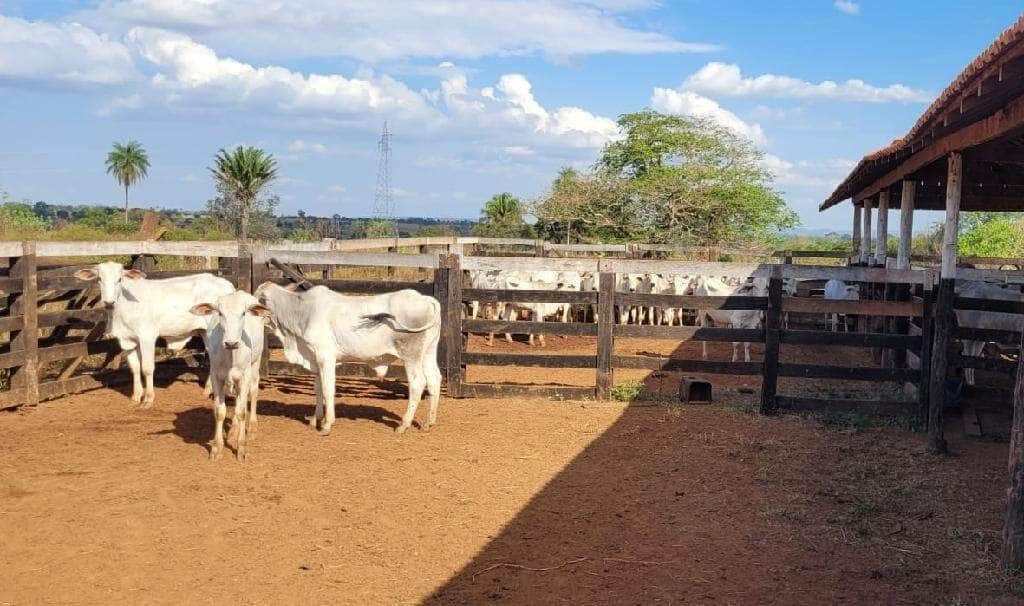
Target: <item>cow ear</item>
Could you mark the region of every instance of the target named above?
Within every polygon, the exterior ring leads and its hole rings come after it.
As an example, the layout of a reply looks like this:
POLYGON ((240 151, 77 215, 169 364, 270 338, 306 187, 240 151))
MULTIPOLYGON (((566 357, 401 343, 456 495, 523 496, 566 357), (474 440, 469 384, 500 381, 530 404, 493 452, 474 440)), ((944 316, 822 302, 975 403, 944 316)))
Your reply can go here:
POLYGON ((143 271, 136 269, 129 269, 124 272, 124 276, 125 276, 131 279, 141 279, 146 277, 146 275, 143 271))
POLYGON ((90 268, 85 268, 77 271, 72 275, 81 280, 88 281, 95 280, 98 276, 97 272, 90 268))
POLYGON ((262 317, 268 317, 271 315, 271 311, 266 307, 259 304, 255 304, 250 306, 248 312, 255 316, 262 317))
POLYGON ((211 304, 207 303, 201 303, 194 306, 190 309, 190 312, 196 315, 209 315, 215 312, 215 308, 211 304))
POLYGON ((286 290, 290 292, 295 292, 299 289, 299 284, 297 283, 290 283, 282 287, 286 290))

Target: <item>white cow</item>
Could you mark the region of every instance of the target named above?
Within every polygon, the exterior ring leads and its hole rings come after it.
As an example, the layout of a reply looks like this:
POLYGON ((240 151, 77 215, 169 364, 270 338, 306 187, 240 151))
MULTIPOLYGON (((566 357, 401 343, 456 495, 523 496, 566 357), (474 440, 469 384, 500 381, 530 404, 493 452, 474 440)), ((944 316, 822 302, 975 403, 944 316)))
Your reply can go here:
MULTIPOLYGON (((959 327, 1018 332, 1022 330, 1022 316, 1018 314, 993 312, 977 310, 962 310, 956 309, 955 313, 959 327)), ((967 282, 957 289, 957 296, 993 300, 1024 301, 1024 295, 1017 289, 1006 288, 1002 285, 978 282, 967 282)), ((964 340, 963 351, 964 356, 982 356, 986 342, 977 340, 964 340)), ((970 385, 975 385, 975 368, 964 368, 964 381, 970 385)))
POLYGON ((408 407, 396 432, 403 433, 411 425, 425 387, 429 393, 430 402, 426 429, 435 424, 441 384, 441 373, 436 359, 440 332, 441 314, 439 301, 411 289, 373 296, 349 296, 338 294, 323 286, 316 286, 304 292, 297 292, 268 282, 257 287, 256 296, 260 303, 271 310, 270 326, 282 342, 287 360, 316 374, 316 413, 312 423, 320 422, 320 434, 329 435, 335 421, 335 366, 338 361, 350 360, 368 362, 380 377, 385 376, 389 364, 396 359, 402 359, 409 384, 408 407))
MULTIPOLYGON (((713 277, 697 276, 694 286, 694 295, 699 296, 755 296, 762 297, 767 296, 767 281, 763 279, 755 279, 751 282, 735 287, 713 277)), ((763 321, 763 312, 759 310, 699 310, 697 318, 698 327, 707 327, 709 317, 717 324, 729 324, 734 328, 741 329, 755 329, 760 327, 763 321)), ((744 358, 745 362, 750 362, 750 342, 744 342, 744 358)), ((738 342, 734 342, 732 362, 736 362, 738 357, 738 342)), ((702 341, 702 350, 703 358, 707 360, 707 341, 702 341)))
MULTIPOLYGON (((782 291, 783 296, 794 297, 796 296, 798 288, 797 281, 795 278, 783 278, 782 291)), ((783 327, 788 330, 789 327, 789 312, 785 312, 783 319, 783 327)))
MULTIPOLYGON (((634 274, 623 273, 616 276, 616 291, 622 293, 628 293, 641 292, 642 286, 643 274, 632 273, 634 274)), ((619 318, 619 324, 626 324, 631 321, 638 322, 639 310, 638 306, 620 305, 618 314, 619 318)))
MULTIPOLYGON (((564 290, 564 284, 559 281, 560 273, 555 271, 518 272, 512 271, 505 275, 505 288, 511 290, 564 290)), ((515 302, 505 303, 502 319, 507 322, 516 320, 521 312, 528 312, 531 316, 531 320, 535 322, 543 322, 546 318, 562 313, 564 305, 559 303, 515 302)), ((536 335, 530 333, 529 338, 529 344, 534 346, 535 336, 539 338, 540 347, 546 346, 544 334, 536 335)), ((512 343, 512 337, 510 333, 506 333, 505 337, 508 342, 512 343)))
POLYGON ((141 270, 127 269, 117 262, 104 262, 93 267, 79 270, 73 275, 82 280, 99 280, 102 304, 110 311, 107 332, 118 341, 127 358, 133 377, 132 400, 146 408, 152 407, 155 395, 153 381, 155 361, 155 342, 160 336, 166 340, 168 348, 174 351, 182 349, 191 337, 198 334, 205 339, 206 320, 189 312, 194 305, 232 292, 236 289, 228 280, 206 273, 165 279, 149 280, 141 270))
POLYGON ((223 423, 226 416, 225 392, 235 396, 235 410, 229 439, 235 439, 237 459, 245 460, 247 446, 254 437, 257 423, 257 406, 261 357, 265 347, 264 320, 270 313, 269 309, 259 304, 256 298, 240 289, 231 293, 194 306, 190 309, 191 313, 208 318, 207 349, 210 361, 214 416, 214 434, 210 449, 210 459, 219 460, 224 446, 223 423))
MULTIPOLYGON (((824 300, 859 300, 859 285, 849 285, 841 280, 835 279, 831 279, 826 282, 824 290, 824 300)), ((838 313, 831 314, 831 325, 833 333, 838 331, 838 313)), ((849 331, 848 316, 844 316, 844 331, 849 331)))

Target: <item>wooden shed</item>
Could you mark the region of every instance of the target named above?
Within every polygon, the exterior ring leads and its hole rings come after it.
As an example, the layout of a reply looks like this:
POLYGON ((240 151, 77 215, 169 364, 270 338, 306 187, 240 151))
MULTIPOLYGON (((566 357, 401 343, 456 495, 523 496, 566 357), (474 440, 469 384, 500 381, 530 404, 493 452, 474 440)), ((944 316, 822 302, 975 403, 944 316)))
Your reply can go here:
MULTIPOLYGON (((978 278, 968 270, 957 270, 959 211, 1024 211, 1024 17, 1020 18, 964 69, 931 104, 905 136, 864 157, 819 208, 822 212, 847 200, 853 204, 853 264, 886 265, 888 209, 900 208, 900 237, 895 267, 909 268, 914 210, 945 210, 945 224, 939 285, 936 289, 932 355, 930 445, 936 453, 946 450, 941 431, 945 370, 951 349, 949 340, 957 335, 952 311, 958 303, 954 286, 957 278, 978 278)), ((1001 559, 1008 569, 1024 569, 1024 362, 1017 360, 1009 461, 1009 482, 1001 559)), ((992 311, 1021 313, 1018 305, 1010 309, 1004 306, 992 311)))

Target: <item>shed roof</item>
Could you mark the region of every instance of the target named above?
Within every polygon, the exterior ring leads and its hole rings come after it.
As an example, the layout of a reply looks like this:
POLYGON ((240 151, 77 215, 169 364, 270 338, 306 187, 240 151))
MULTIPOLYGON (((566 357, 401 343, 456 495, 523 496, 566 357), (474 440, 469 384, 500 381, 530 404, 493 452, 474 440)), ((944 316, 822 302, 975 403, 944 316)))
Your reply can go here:
MULTIPOLYGON (((819 210, 823 211, 846 199, 855 197, 859 200, 874 195, 904 175, 893 175, 902 166, 920 169, 933 154, 925 154, 921 162, 908 162, 929 148, 957 133, 1002 111, 1012 101, 1024 96, 1024 14, 999 36, 957 76, 925 111, 906 135, 879 149, 864 156, 828 198, 820 204, 819 210)), ((983 137, 980 131, 977 143, 993 140, 993 136, 983 137)), ((971 143, 973 138, 964 138, 964 143, 971 143)))

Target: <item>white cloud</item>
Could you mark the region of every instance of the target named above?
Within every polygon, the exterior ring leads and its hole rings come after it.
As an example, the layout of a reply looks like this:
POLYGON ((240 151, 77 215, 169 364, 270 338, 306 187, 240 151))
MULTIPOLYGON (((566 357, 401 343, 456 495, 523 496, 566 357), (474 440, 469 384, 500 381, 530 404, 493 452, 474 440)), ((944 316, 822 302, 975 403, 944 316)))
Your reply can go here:
POLYGON ((765 154, 762 159, 762 165, 775 176, 775 180, 779 185, 810 189, 826 194, 838 184, 855 165, 854 161, 843 158, 835 158, 817 161, 788 161, 771 154, 765 154))
POLYGON ((136 74, 129 51, 123 44, 78 23, 60 23, 36 22, 0 15, 0 83, 6 80, 15 82, 40 84, 50 86, 90 86, 122 84, 135 78, 136 74))
POLYGON ((295 154, 311 153, 321 155, 327 154, 329 151, 328 147, 322 143, 306 141, 298 139, 291 142, 287 148, 290 153, 295 154))
POLYGON ((558 0, 450 0, 443 2, 426 2, 419 0, 292 0, 288 2, 267 2, 263 0, 107 0, 98 9, 80 16, 94 22, 163 27, 185 31, 226 52, 274 59, 344 55, 370 63, 414 57, 435 58, 476 58, 541 53, 553 58, 602 53, 660 53, 707 52, 717 49, 714 45, 679 41, 667 35, 627 25, 623 20, 633 11, 653 5, 644 1, 558 0))
POLYGON ((504 147, 502 151, 507 155, 512 156, 531 156, 535 153, 534 150, 526 146, 516 145, 512 146, 508 146, 504 147))
POLYGON ((550 111, 542 106, 533 95, 532 85, 526 77, 520 74, 507 74, 500 77, 497 87, 470 88, 465 75, 456 74, 441 82, 441 98, 452 122, 464 128, 480 128, 515 133, 520 135, 532 133, 542 143, 557 144, 585 148, 599 147, 618 136, 618 128, 615 121, 574 106, 560 107, 550 111))
POLYGON ((763 146, 768 143, 760 124, 746 122, 733 113, 721 107, 716 101, 690 91, 678 90, 656 87, 651 98, 651 105, 653 109, 664 113, 708 119, 745 137, 758 146, 763 146))
POLYGON ((128 42, 148 61, 160 70, 151 80, 152 88, 163 93, 168 104, 183 106, 208 106, 222 108, 232 105, 283 113, 335 116, 395 113, 410 119, 422 119, 432 113, 422 95, 411 90, 402 83, 386 76, 372 76, 348 78, 339 75, 301 74, 279 66, 258 67, 229 58, 221 58, 210 48, 184 35, 164 30, 148 28, 134 28, 127 36, 128 42))
POLYGON ((835 0, 834 7, 841 12, 846 14, 855 16, 860 14, 860 7, 858 3, 852 0, 835 0))
POLYGON ((876 87, 858 79, 851 79, 841 83, 828 80, 814 83, 787 76, 768 74, 752 77, 744 77, 738 65, 718 62, 710 62, 689 77, 682 85, 681 89, 712 96, 735 96, 839 100, 846 101, 883 103, 888 102, 913 103, 927 103, 934 98, 932 94, 900 84, 895 84, 885 87, 876 87))

